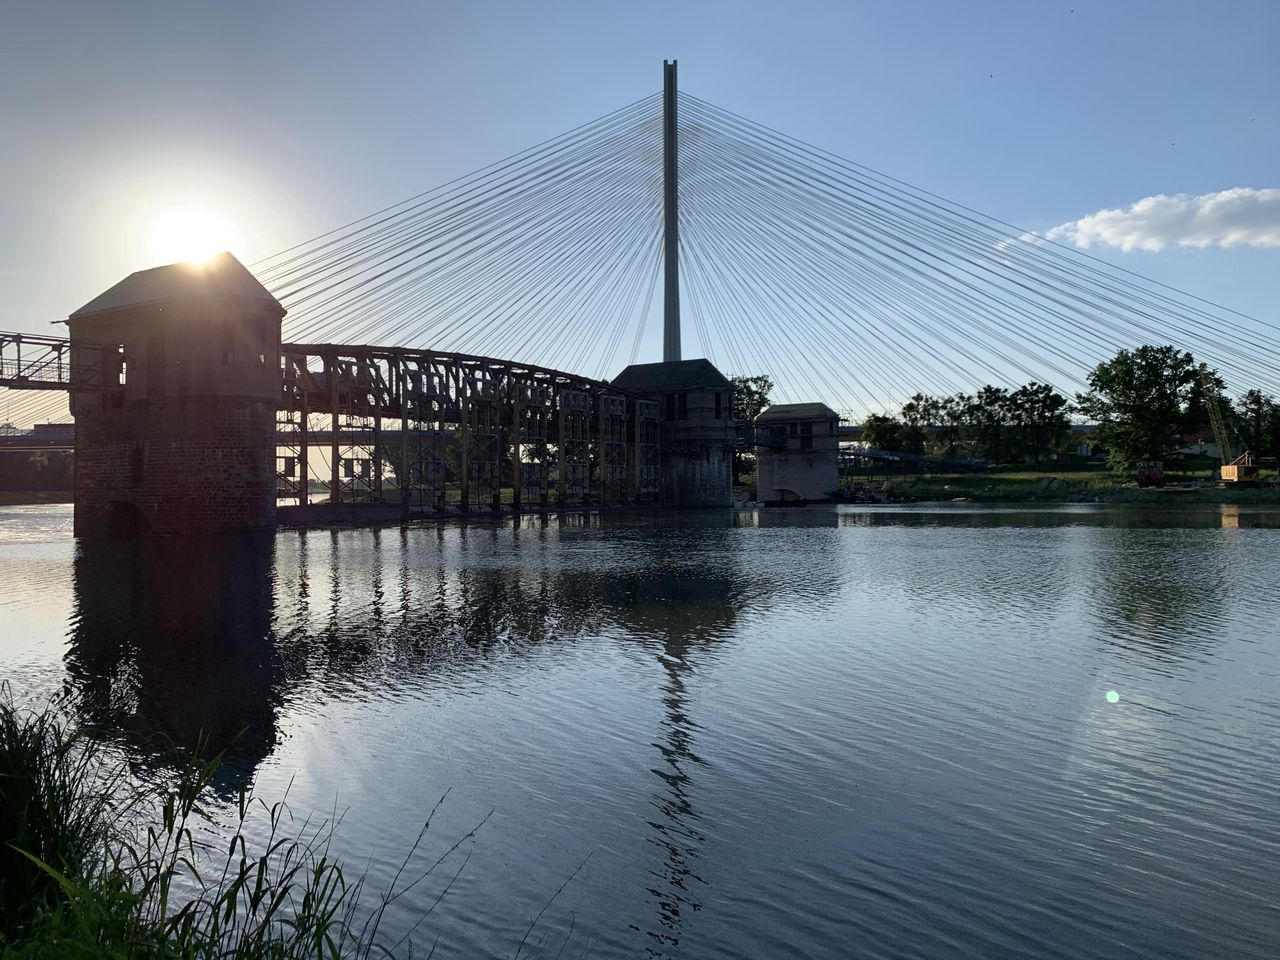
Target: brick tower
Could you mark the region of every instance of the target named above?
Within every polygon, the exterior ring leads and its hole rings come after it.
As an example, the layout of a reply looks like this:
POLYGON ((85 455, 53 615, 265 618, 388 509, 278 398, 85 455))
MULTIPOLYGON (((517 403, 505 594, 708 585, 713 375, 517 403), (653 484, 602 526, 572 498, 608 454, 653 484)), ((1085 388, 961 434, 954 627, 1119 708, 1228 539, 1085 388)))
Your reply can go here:
POLYGON ((68 320, 74 365, 101 370, 102 390, 73 391, 71 405, 76 422, 74 533, 82 537, 214 532, 272 528, 275 523, 275 413, 280 397, 279 346, 283 306, 228 252, 200 264, 179 263, 134 273, 72 314, 68 320))
POLYGON ((629 365, 612 382, 613 386, 657 402, 662 413, 660 434, 661 464, 661 504, 672 507, 728 507, 732 505, 732 460, 735 433, 731 411, 732 385, 706 358, 629 365))

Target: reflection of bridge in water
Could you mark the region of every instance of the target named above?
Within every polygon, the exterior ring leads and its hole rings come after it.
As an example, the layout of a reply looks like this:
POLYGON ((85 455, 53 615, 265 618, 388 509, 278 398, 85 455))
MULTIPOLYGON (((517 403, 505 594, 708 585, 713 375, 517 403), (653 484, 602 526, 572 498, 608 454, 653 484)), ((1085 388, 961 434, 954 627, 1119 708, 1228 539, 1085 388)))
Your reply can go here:
POLYGON ((67 683, 84 720, 105 731, 123 731, 133 751, 142 737, 149 762, 168 763, 206 737, 209 749, 229 751, 218 789, 232 795, 281 744, 281 714, 299 706, 305 715, 355 691, 370 705, 411 696, 427 704, 488 676, 498 654, 517 658, 590 659, 600 644, 620 642, 656 664, 657 729, 643 729, 652 719, 637 716, 636 745, 651 744, 655 752, 640 794, 616 798, 645 821, 656 857, 629 866, 625 882, 646 891, 654 911, 644 931, 659 951, 672 946, 701 901, 703 842, 698 816, 697 677, 709 651, 729 636, 746 606, 770 605, 774 583, 751 570, 729 514, 695 516, 674 529, 717 546, 718 564, 687 567, 670 525, 624 514, 610 520, 570 517, 503 528, 283 533, 278 535, 81 542, 75 559, 75 608, 66 656, 67 683), (555 561, 538 543, 554 540, 555 561))

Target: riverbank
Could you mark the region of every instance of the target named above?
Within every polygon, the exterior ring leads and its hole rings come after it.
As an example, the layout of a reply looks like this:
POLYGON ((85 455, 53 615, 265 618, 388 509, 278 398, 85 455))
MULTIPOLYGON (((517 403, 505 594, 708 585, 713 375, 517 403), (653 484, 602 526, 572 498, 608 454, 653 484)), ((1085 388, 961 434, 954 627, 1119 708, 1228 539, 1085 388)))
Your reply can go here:
POLYGON ((1186 503, 1280 504, 1280 489, 1273 487, 1238 488, 1218 486, 1214 484, 1172 484, 1161 487, 1140 488, 1135 485, 1116 484, 1114 477, 1103 475, 1057 475, 1028 473, 1019 475, 946 475, 888 481, 882 488, 882 496, 891 501, 923 502, 971 501, 976 502, 1024 502, 1028 501, 1179 504, 1186 503))
POLYGON ((65 491, 0 491, 0 506, 14 506, 59 503, 72 503, 74 499, 73 491, 67 490, 65 491))

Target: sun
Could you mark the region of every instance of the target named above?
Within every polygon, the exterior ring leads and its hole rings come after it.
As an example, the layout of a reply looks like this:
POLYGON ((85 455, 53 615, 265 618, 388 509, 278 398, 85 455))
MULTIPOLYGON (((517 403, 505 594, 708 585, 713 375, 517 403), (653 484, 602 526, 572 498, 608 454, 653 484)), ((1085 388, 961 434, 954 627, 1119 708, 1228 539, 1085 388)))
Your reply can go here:
POLYGON ((187 206, 168 210, 153 223, 151 231, 152 252, 158 262, 165 263, 181 261, 200 263, 236 245, 234 233, 225 221, 207 208, 198 206, 187 206))

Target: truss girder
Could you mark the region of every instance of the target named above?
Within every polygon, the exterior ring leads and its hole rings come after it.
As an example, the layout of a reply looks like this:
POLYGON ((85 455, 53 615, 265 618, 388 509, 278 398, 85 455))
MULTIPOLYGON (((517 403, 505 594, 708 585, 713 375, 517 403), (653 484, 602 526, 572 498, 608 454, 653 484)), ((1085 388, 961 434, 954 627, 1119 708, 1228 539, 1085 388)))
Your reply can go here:
POLYGON ((657 498, 658 405, 620 392, 606 383, 540 367, 462 354, 337 344, 283 344, 282 349, 282 395, 278 415, 277 490, 280 500, 311 503, 311 491, 334 503, 399 503, 404 517, 453 510, 545 509, 551 506, 619 505, 657 498))

